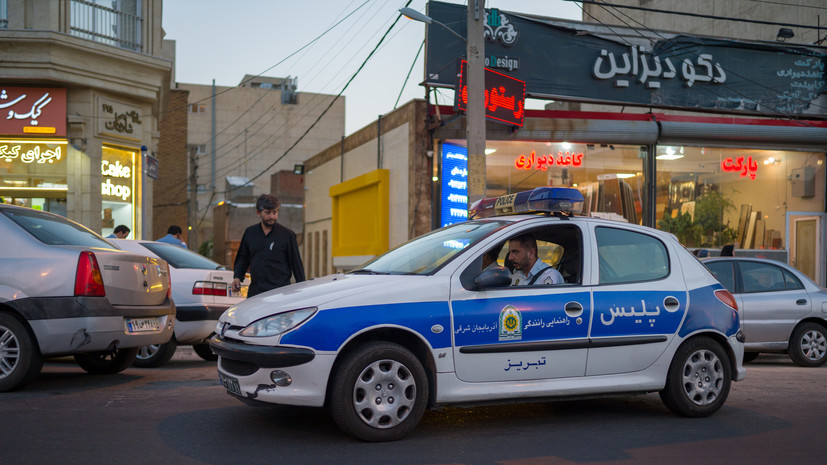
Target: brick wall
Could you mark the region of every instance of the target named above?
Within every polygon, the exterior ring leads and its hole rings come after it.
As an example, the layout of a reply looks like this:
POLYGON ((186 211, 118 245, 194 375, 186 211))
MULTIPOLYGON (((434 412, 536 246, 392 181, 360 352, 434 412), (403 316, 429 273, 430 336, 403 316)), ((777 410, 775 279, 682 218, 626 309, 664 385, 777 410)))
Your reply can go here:
POLYGON ((192 244, 187 240, 188 230, 188 162, 187 143, 188 123, 187 102, 189 91, 172 89, 169 95, 169 102, 165 112, 161 115, 160 134, 157 156, 159 160, 159 179, 154 182, 153 226, 152 239, 157 239, 165 235, 168 227, 173 224, 178 225, 183 229, 184 240, 192 250, 197 250, 199 244, 192 244))

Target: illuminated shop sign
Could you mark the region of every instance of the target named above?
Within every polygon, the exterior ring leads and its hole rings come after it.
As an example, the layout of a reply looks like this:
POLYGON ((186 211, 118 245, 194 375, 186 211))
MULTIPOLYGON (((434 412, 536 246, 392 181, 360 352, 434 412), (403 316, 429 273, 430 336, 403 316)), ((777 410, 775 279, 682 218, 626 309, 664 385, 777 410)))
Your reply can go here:
POLYGON ((66 137, 66 89, 62 88, 3 87, 0 90, 0 134, 4 135, 27 136, 37 135, 60 136, 66 137))
POLYGON ((537 156, 535 151, 532 151, 528 157, 522 154, 515 158, 514 165, 517 169, 529 170, 533 169, 546 171, 549 166, 574 167, 578 167, 582 165, 583 153, 565 152, 559 151, 556 158, 553 153, 537 156))
MULTIPOLYGON (((516 126, 522 126, 524 117, 525 93, 525 82, 510 77, 504 74, 485 68, 485 109, 487 118, 500 122, 516 126)), ((467 87, 467 72, 468 62, 463 60, 460 66, 459 81, 455 95, 455 105, 459 110, 467 111, 468 96, 467 87)))
POLYGON ((102 178, 101 189, 101 193, 104 200, 111 200, 121 202, 132 202, 132 198, 134 189, 134 171, 132 157, 135 155, 131 152, 109 149, 104 149, 104 153, 101 163, 101 172, 102 178))
POLYGON ((721 169, 726 172, 740 172, 740 176, 743 177, 749 176, 751 180, 754 180, 756 176, 758 167, 758 163, 750 156, 745 159, 742 155, 734 160, 731 158, 727 158, 721 162, 721 169))
POLYGON ((441 205, 441 227, 468 220, 467 174, 467 148, 447 143, 442 146, 441 205))
POLYGON ((60 163, 65 156, 65 148, 57 144, 48 144, 17 142, 6 142, 0 141, 0 160, 10 163, 17 162, 25 164, 49 164, 60 163))

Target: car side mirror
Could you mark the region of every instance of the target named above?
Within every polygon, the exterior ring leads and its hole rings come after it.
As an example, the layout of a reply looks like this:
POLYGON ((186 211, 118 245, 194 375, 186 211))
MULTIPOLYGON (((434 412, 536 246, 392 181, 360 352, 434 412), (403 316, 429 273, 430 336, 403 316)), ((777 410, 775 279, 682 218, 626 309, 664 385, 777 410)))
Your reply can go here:
POLYGON ((492 288, 496 288, 507 287, 511 285, 511 274, 506 267, 498 266, 486 269, 474 279, 475 290, 482 290, 492 288))

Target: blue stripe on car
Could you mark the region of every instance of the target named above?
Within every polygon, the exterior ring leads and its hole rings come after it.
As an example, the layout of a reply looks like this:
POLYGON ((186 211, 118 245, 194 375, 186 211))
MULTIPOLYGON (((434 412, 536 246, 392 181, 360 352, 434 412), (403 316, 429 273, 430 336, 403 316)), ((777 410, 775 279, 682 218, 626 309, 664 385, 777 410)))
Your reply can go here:
POLYGON ((419 334, 435 349, 451 347, 449 307, 447 302, 421 302, 336 308, 320 310, 317 315, 300 327, 282 336, 280 344, 294 345, 310 347, 318 351, 337 351, 349 337, 373 326, 386 325, 392 322, 394 326, 401 326, 419 334), (434 325, 440 325, 443 330, 437 334, 433 331, 434 325))

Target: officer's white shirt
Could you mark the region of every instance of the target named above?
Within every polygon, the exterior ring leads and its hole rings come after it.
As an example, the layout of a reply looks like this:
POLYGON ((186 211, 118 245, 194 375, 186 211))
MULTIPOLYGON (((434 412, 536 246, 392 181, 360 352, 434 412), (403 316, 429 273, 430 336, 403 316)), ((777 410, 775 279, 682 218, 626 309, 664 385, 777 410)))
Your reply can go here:
POLYGON ((538 273, 545 269, 537 280, 535 280, 534 285, 557 284, 564 283, 565 281, 560 272, 553 268, 551 268, 545 263, 538 259, 527 275, 520 270, 515 271, 512 275, 512 286, 519 286, 528 285, 532 278, 538 273))

